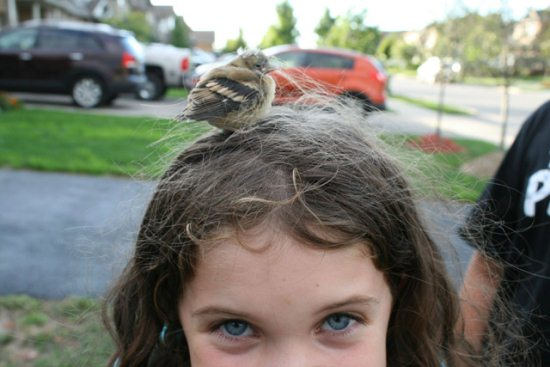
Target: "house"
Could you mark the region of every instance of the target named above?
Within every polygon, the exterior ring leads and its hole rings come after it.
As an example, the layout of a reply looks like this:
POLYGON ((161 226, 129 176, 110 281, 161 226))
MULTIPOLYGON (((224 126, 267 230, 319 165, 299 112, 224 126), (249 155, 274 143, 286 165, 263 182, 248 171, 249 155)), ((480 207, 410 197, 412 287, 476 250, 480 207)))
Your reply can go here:
POLYGON ((175 16, 172 6, 152 6, 149 0, 0 0, 0 28, 33 19, 63 19, 93 22, 100 22, 113 17, 122 17, 130 11, 140 11, 146 14, 147 21, 152 27, 158 40, 167 41, 174 26, 175 16))
POLYGON ((0 27, 12 25, 16 25, 21 22, 33 19, 48 19, 52 18, 59 19, 65 19, 89 21, 97 21, 104 18, 112 16, 113 12, 112 4, 120 1, 114 0, 0 0, 0 27))
POLYGON ((208 52, 212 52, 215 39, 215 32, 211 31, 192 31, 190 36, 192 44, 196 47, 208 52))
POLYGON ((524 47, 531 47, 537 39, 538 35, 542 33, 544 29, 550 25, 550 8, 544 10, 531 10, 526 17, 520 20, 515 24, 512 35, 512 41, 517 45, 524 47))
POLYGON ((550 67, 550 63, 547 56, 541 48, 542 42, 547 42, 546 38, 550 27, 550 7, 544 10, 532 10, 522 19, 516 22, 514 26, 511 38, 511 42, 513 53, 515 73, 521 75, 537 75, 544 74, 550 67))

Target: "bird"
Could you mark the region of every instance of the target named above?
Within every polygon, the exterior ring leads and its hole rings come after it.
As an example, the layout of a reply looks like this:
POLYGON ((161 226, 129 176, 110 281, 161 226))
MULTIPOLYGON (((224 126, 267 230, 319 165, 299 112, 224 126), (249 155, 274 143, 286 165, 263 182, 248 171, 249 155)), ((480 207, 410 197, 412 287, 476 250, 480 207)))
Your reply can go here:
POLYGON ((177 120, 185 120, 206 121, 212 125, 225 130, 234 131, 252 125, 268 113, 275 95, 275 81, 267 74, 275 69, 264 53, 258 50, 246 50, 226 65, 215 68, 204 74, 189 94, 187 101, 187 105, 177 120))

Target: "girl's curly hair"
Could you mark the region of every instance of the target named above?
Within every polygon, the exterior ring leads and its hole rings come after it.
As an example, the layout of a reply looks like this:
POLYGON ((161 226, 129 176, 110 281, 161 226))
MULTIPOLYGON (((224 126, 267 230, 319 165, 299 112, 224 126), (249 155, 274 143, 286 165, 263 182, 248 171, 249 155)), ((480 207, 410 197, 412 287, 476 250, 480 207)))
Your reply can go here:
POLYGON ((387 339, 387 366, 439 367, 443 361, 447 366, 476 365, 454 332, 459 312, 456 292, 447 275, 442 257, 420 218, 408 184, 396 162, 380 148, 365 124, 364 115, 353 107, 338 105, 327 107, 275 107, 268 116, 252 127, 232 132, 216 132, 194 143, 175 158, 161 179, 143 219, 133 255, 118 283, 107 297, 105 313, 106 322, 116 342, 116 350, 110 362, 117 360, 120 367, 155 366, 190 366, 187 348, 178 317, 178 300, 183 296, 184 286, 194 275, 202 246, 227 229, 242 231, 264 223, 274 223, 296 239, 318 248, 335 248, 358 242, 365 244, 377 268, 384 273, 394 299, 387 339), (165 323, 171 326, 165 342, 159 342, 158 336, 165 323), (320 236, 318 228, 338 236, 320 236))

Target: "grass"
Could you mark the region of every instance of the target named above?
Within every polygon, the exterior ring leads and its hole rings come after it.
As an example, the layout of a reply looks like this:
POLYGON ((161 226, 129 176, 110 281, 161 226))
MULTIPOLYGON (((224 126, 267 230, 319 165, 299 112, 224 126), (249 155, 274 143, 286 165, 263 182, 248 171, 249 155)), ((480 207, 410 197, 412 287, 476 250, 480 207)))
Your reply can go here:
POLYGON ((188 90, 184 88, 169 88, 167 92, 166 97, 170 98, 179 99, 186 99, 188 94, 188 90))
POLYGON ((479 177, 461 172, 461 165, 475 158, 499 150, 497 146, 490 143, 472 139, 455 139, 454 142, 463 148, 463 152, 451 153, 426 153, 416 149, 412 149, 408 144, 409 141, 416 138, 416 136, 406 135, 385 135, 380 138, 387 143, 391 153, 398 158, 411 180, 416 192, 422 197, 445 198, 458 201, 473 202, 479 197, 487 182, 487 178, 479 177))
MULTIPOLYGON (((529 77, 514 77, 510 78, 510 84, 515 87, 528 90, 542 90, 550 88, 550 76, 531 76, 529 77)), ((503 85, 503 77, 485 76, 487 77, 465 76, 458 82, 465 84, 489 86, 499 86, 503 85)), ((390 75, 400 75, 415 78, 416 76, 416 69, 406 69, 395 67, 388 67, 387 69, 390 75)))
POLYGON ((100 304, 98 300, 83 298, 69 298, 59 301, 49 301, 39 300, 23 295, 0 296, 0 355, 0 367, 70 367, 75 366, 88 367, 104 366, 113 350, 113 344, 108 334, 103 327, 100 318, 100 304))
POLYGON ((20 109, 1 114, 0 122, 0 166, 14 168, 23 168, 48 171, 58 171, 76 173, 124 175, 131 176, 151 176, 164 155, 170 151, 170 143, 155 144, 166 135, 174 134, 182 143, 192 140, 208 130, 207 124, 183 125, 172 121, 142 117, 101 116, 82 113, 65 112, 46 110, 20 109))
MULTIPOLYGON (((153 178, 163 170, 169 152, 175 151, 174 146, 188 143, 210 129, 207 124, 180 124, 168 120, 134 117, 118 117, 90 115, 83 113, 62 112, 47 110, 15 110, 2 114, 0 121, 0 165, 5 167, 77 173, 122 175, 143 178, 153 178), (162 140, 166 135, 173 135, 172 139, 162 140)), ((492 144, 474 140, 457 140, 459 144, 465 148, 463 153, 449 154, 426 154, 406 146, 403 142, 414 137, 399 135, 393 135, 384 138, 393 145, 408 167, 420 168, 411 172, 412 177, 427 177, 434 176, 435 185, 429 185, 419 179, 418 187, 428 187, 437 194, 454 199, 470 201, 476 199, 486 182, 482 179, 461 173, 460 166, 471 159, 498 149, 492 144)))
MULTIPOLYGON (((439 103, 427 100, 416 98, 411 97, 399 94, 391 94, 391 97, 414 105, 436 111, 440 109, 439 103)), ((472 116, 471 112, 465 109, 452 105, 444 104, 442 107, 442 112, 447 114, 467 116, 472 116)))

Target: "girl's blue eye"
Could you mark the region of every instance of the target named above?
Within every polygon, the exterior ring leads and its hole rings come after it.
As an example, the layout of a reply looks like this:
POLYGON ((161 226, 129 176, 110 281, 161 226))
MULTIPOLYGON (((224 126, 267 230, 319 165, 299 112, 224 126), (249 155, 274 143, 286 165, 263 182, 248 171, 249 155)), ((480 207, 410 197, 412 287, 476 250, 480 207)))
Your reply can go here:
POLYGON ((247 336, 250 332, 250 326, 247 322, 240 320, 230 320, 223 323, 221 326, 222 331, 227 334, 234 337, 247 336))
POLYGON ((344 330, 350 326, 355 320, 351 317, 347 315, 343 314, 335 314, 328 317, 323 324, 322 328, 326 330, 335 331, 340 331, 344 330))

